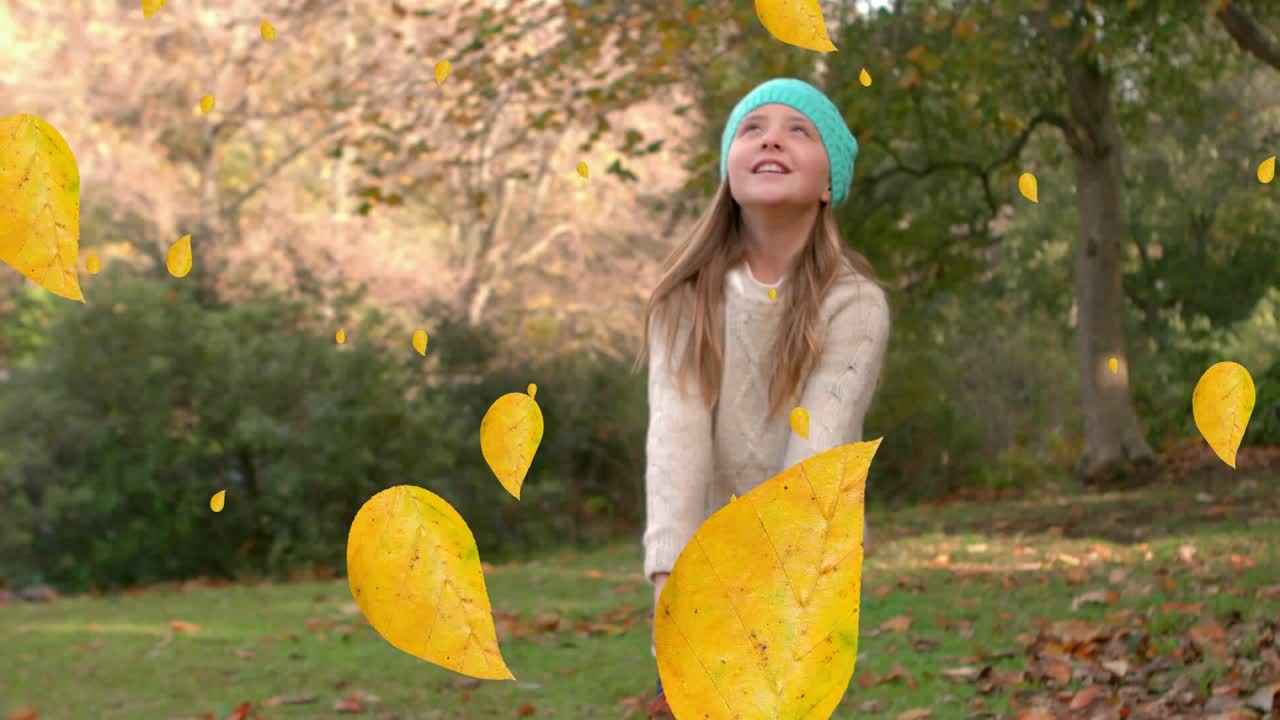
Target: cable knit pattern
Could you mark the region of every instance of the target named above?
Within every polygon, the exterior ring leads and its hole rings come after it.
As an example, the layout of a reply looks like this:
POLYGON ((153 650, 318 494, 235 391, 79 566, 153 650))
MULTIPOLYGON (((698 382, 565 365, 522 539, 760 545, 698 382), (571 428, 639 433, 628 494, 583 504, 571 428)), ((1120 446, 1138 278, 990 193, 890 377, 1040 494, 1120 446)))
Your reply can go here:
POLYGON ((769 300, 769 287, 785 293, 781 282, 771 286, 756 281, 744 263, 728 272, 723 299, 725 350, 720 401, 709 411, 691 373, 683 396, 665 363, 674 354, 676 370, 689 338, 687 322, 680 327, 675 348, 666 347, 666 331, 656 320, 650 327, 651 346, 648 384, 650 415, 646 447, 646 528, 644 534, 644 574, 651 583, 654 572, 670 572, 682 550, 705 519, 728 503, 731 494, 744 495, 762 483, 815 454, 862 439, 864 418, 871 402, 884 359, 890 328, 888 302, 881 288, 853 273, 839 279, 825 298, 821 314, 825 330, 822 353, 801 391, 799 405, 810 413, 809 439, 794 434, 789 427, 789 409, 768 421, 768 352, 782 315, 782 303, 769 300))

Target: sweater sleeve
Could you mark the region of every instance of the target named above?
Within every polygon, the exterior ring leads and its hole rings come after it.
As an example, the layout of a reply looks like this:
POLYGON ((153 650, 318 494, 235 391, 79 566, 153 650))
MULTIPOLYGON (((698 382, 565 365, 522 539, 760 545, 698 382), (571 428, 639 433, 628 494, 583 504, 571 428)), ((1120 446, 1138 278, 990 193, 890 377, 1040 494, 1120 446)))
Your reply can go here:
POLYGON ((873 283, 859 278, 852 288, 833 297, 824 346, 800 399, 800 406, 807 410, 810 420, 808 440, 790 432, 782 470, 788 469, 812 456, 845 444, 862 441, 864 419, 874 395, 886 352, 890 328, 890 317, 887 299, 883 291, 873 283))
POLYGON ((688 323, 681 323, 674 347, 668 347, 666 328, 656 319, 651 323, 648 380, 649 421, 646 444, 646 528, 643 536, 645 577, 652 583, 654 573, 671 571, 680 553, 691 539, 702 521, 712 470, 712 416, 692 372, 685 384, 685 394, 681 393, 678 382, 672 371, 678 369, 690 336, 688 323), (668 358, 675 358, 674 366, 668 369, 668 358))

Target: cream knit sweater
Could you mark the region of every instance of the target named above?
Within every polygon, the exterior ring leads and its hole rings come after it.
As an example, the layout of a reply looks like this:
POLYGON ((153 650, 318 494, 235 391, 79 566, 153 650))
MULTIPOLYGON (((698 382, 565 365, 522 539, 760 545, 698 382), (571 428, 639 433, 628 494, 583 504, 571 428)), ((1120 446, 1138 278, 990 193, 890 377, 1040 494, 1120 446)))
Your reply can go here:
POLYGON ((802 388, 799 403, 810 415, 809 438, 801 438, 789 428, 789 408, 770 421, 768 416, 768 350, 782 314, 782 303, 769 300, 768 291, 772 287, 783 293, 782 281, 771 286, 756 281, 745 262, 727 272, 723 299, 724 357, 720 399, 712 410, 706 407, 692 372, 683 397, 666 361, 673 351, 677 371, 689 337, 686 323, 679 330, 675 349, 666 347, 666 330, 655 320, 650 329, 648 392, 650 411, 646 450, 646 527, 643 538, 645 575, 652 584, 654 572, 670 572, 682 550, 705 519, 729 502, 731 493, 742 496, 770 478, 812 456, 838 446, 862 440, 864 418, 874 394, 891 330, 886 294, 872 282, 852 273, 837 281, 823 302, 822 319, 826 335, 819 360, 802 388))

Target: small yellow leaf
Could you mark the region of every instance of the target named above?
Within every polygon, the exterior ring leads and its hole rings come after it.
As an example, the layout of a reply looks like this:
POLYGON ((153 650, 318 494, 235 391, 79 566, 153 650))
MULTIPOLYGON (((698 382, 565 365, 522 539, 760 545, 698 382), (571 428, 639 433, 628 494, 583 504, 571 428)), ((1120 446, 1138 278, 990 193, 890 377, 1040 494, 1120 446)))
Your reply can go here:
POLYGON ((1237 452, 1242 441, 1256 400, 1254 383, 1247 369, 1235 362, 1219 362, 1208 369, 1199 380, 1193 392, 1192 404, 1194 421, 1197 427, 1215 453, 1230 467, 1235 468, 1237 452))
POLYGON ((665 584, 655 615, 654 641, 660 678, 673 716, 691 718, 829 718, 845 693, 857 661, 863 555, 864 498, 867 474, 882 439, 841 446, 811 457, 774 477, 707 517, 681 552, 665 584))
POLYGON ((260 31, 263 38, 268 41, 274 41, 277 36, 276 30, 270 22, 264 19, 261 23, 260 31))
POLYGON ((1038 203, 1038 190, 1036 177, 1030 172, 1022 174, 1019 178, 1018 183, 1019 191, 1027 198, 1033 202, 1038 203))
POLYGON ((145 19, 149 19, 164 6, 166 0, 141 0, 141 7, 143 11, 145 19))
POLYGON ((205 94, 200 101, 200 108, 202 113, 206 115, 214 109, 215 99, 213 95, 205 94))
POLYGON ((1118 372, 1118 360, 1115 356, 1108 359, 1108 366, 1110 370, 1113 374, 1118 372))
POLYGON ((80 178, 75 157, 65 138, 54 127, 35 115, 19 114, 0 118, 0 259, 39 286, 60 297, 84 302, 78 279, 79 203, 80 178))
POLYGON ((190 235, 185 235, 176 242, 172 244, 166 253, 165 261, 168 271, 175 277, 185 277, 191 269, 193 261, 190 235))
POLYGON ((777 291, 773 288, 769 288, 768 295, 771 301, 776 301, 777 291))
POLYGON ((785 43, 820 52, 837 51, 830 39, 818 0, 755 0, 756 13, 763 26, 777 39, 785 43))
POLYGON ((860 72, 859 79, 860 83, 865 87, 870 87, 872 83, 872 78, 868 71, 864 67, 860 72))
POLYGON ((86 269, 89 274, 93 275, 100 272, 101 267, 98 255, 94 252, 89 252, 86 262, 86 269))
POLYGON ((352 522, 346 549, 348 584, 359 609, 370 624, 389 644, 404 652, 460 674, 482 679, 515 680, 501 655, 477 545, 467 523, 447 501, 424 488, 402 485, 380 491, 364 504, 352 522))
POLYGON ((1271 156, 1260 163, 1257 170, 1257 176, 1260 182, 1265 184, 1269 183, 1274 179, 1276 166, 1276 156, 1271 156))
POLYGON ((428 336, 426 332, 422 330, 418 330, 413 333, 412 340, 412 344, 415 350, 421 355, 425 355, 425 353, 428 341, 428 336))
POLYGON ((336 342, 339 344, 344 344, 346 338, 345 333, 345 329, 339 328, 335 335, 336 342))
POLYGON ((802 407, 795 407, 790 414, 790 425, 794 432, 803 438, 808 439, 810 418, 807 410, 802 407))
POLYGON ((578 174, 584 178, 588 178, 588 167, 587 162, 583 161, 578 163, 577 168, 578 174))
POLYGON ((480 431, 480 439, 482 454, 492 471, 509 493, 519 501, 523 482, 542 438, 544 429, 543 418, 535 398, 537 385, 530 384, 527 394, 511 393, 502 396, 491 405, 482 420, 480 431))
POLYGON ((210 500, 210 507, 213 512, 220 512, 224 509, 225 501, 226 491, 222 490, 213 495, 210 500))
POLYGON ((441 60, 436 65, 434 69, 434 76, 438 85, 442 85, 445 80, 451 71, 451 64, 446 60, 441 60))

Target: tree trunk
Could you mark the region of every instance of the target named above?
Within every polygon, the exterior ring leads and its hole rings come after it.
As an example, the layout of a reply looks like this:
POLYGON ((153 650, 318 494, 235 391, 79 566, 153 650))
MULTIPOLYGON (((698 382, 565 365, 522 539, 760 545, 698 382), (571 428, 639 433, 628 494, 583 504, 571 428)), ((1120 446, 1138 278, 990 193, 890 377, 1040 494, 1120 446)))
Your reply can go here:
POLYGON ((1075 170, 1080 233, 1075 253, 1074 282, 1078 310, 1077 349, 1084 429, 1084 447, 1075 470, 1089 478, 1131 463, 1148 463, 1154 455, 1144 436, 1129 391, 1125 346, 1124 319, 1126 305, 1121 273, 1126 234, 1122 142, 1112 103, 1110 78, 1091 62, 1075 61, 1065 65, 1073 129, 1068 138, 1075 170), (1110 358, 1117 358, 1118 371, 1114 373, 1108 368, 1110 358))

